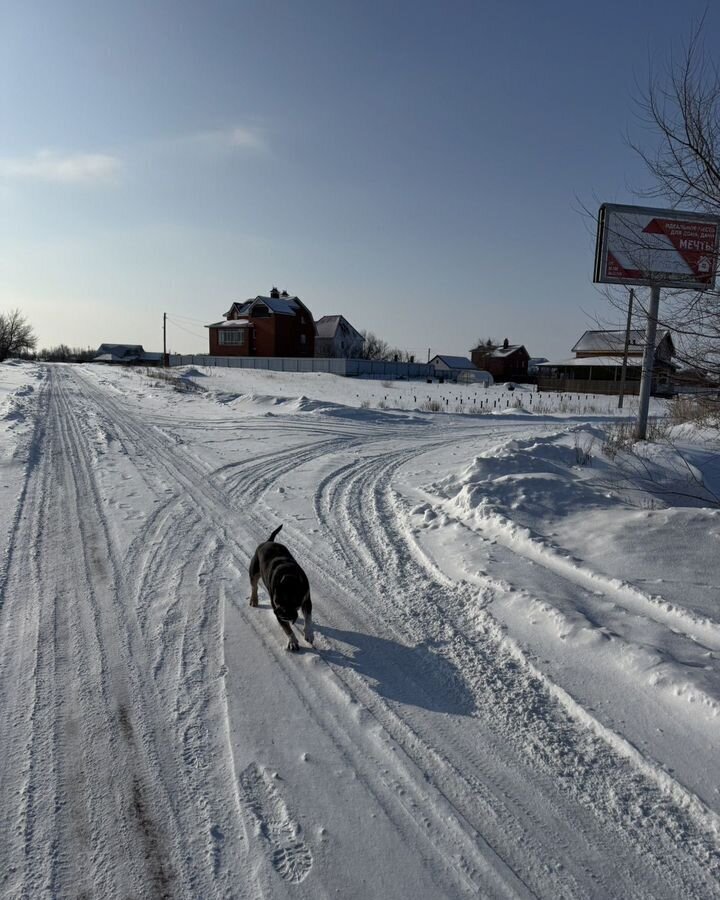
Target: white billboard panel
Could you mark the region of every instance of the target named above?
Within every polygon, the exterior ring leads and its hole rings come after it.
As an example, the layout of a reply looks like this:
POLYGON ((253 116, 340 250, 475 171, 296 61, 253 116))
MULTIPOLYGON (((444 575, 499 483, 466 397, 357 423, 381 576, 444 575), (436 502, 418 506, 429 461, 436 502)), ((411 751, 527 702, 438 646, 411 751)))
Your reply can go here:
POLYGON ((714 288, 718 257, 718 243, 720 239, 720 217, 670 210, 611 204, 603 204, 599 211, 594 277, 595 282, 705 290, 714 288))

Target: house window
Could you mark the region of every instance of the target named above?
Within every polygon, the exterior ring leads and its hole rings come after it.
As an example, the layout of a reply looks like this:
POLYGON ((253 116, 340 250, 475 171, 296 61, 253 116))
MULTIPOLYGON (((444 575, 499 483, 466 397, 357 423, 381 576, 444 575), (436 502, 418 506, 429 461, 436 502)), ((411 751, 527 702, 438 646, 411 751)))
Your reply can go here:
POLYGON ((245 329, 226 329, 219 329, 219 345, 242 345, 245 341, 245 329))
POLYGON ((305 334, 301 334, 300 337, 300 344, 305 346, 307 342, 307 338, 305 334))

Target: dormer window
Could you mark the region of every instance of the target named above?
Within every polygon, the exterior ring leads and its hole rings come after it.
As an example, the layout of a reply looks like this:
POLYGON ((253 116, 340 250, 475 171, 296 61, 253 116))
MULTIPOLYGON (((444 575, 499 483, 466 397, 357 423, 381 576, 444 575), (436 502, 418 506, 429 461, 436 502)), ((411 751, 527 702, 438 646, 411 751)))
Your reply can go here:
POLYGON ((268 307, 262 303, 256 303, 252 309, 252 316, 256 318, 261 318, 268 317, 270 314, 268 307))

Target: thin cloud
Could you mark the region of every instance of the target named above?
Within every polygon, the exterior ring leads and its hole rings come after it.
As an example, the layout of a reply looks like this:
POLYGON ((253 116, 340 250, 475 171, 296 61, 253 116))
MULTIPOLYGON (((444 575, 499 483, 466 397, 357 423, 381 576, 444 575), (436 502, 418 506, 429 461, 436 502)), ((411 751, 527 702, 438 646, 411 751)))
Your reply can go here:
POLYGON ((246 150, 263 153, 269 149, 264 131, 258 128, 243 126, 234 126, 230 128, 198 132, 180 139, 180 143, 198 146, 213 151, 223 151, 246 150))
POLYGON ((264 134, 260 130, 244 127, 234 127, 229 133, 229 142, 232 147, 245 147, 251 149, 260 150, 264 151, 267 147, 264 134))
POLYGON ((54 152, 45 150, 28 157, 0 158, 0 177, 7 179, 24 179, 66 184, 86 184, 107 183, 115 180, 122 169, 122 164, 119 158, 105 154, 73 154, 61 155, 54 152))

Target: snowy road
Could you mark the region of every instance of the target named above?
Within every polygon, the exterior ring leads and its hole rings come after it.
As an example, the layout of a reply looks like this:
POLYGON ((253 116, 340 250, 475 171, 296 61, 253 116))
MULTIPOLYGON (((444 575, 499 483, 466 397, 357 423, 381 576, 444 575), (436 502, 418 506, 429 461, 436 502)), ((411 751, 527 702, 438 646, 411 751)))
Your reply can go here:
MULTIPOLYGON (((24 472, 0 577, 0 799, 0 893, 10 898, 244 897, 440 898, 720 897, 719 820, 701 784, 682 783, 606 719, 534 663, 507 634, 492 610, 509 579, 527 591, 530 580, 527 543, 495 541, 487 570, 475 579, 458 575, 418 527, 418 472, 441 471, 451 452, 462 462, 512 436, 520 441, 544 430, 533 421, 469 420, 448 426, 444 417, 264 415, 242 418, 217 405, 210 417, 200 398, 162 408, 134 388, 84 367, 48 366, 28 409, 24 472), (281 521, 282 539, 302 562, 312 584, 317 635, 316 648, 289 655, 262 592, 260 609, 248 608, 247 564, 254 548, 281 521)), ((598 577, 548 563, 534 583, 549 598, 585 595, 646 617, 674 638, 720 649, 720 629, 714 621, 641 609, 642 599, 598 577)))

